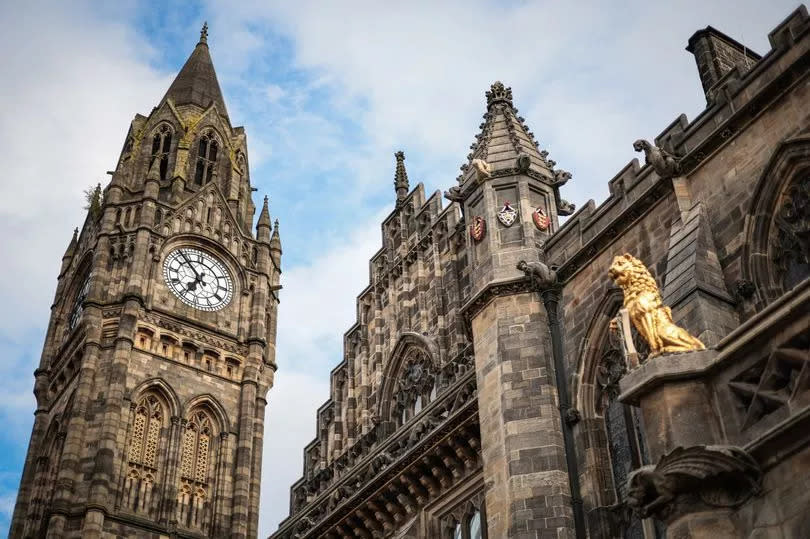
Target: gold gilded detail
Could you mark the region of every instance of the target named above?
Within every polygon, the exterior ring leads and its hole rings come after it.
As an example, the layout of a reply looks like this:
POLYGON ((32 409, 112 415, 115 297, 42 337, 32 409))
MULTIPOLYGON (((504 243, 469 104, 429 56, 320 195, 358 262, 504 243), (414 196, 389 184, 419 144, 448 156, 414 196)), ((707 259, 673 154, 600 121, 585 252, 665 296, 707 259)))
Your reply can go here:
POLYGON ((623 291, 625 308, 633 325, 650 347, 650 357, 666 353, 681 352, 706 349, 704 344, 673 322, 670 308, 664 305, 658 288, 654 279, 642 262, 628 253, 615 257, 608 271, 609 275, 623 291))

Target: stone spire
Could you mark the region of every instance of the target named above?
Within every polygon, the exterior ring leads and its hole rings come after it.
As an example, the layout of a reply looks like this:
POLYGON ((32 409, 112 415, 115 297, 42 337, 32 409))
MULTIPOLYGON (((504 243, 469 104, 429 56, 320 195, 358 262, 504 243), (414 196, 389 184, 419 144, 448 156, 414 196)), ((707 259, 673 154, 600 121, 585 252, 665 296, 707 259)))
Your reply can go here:
POLYGON ((265 195, 262 209, 256 227, 258 241, 269 242, 270 240, 270 232, 271 224, 268 203, 268 197, 265 195))
POLYGON ((207 42, 208 34, 208 27, 206 22, 201 29, 199 41, 168 90, 162 101, 171 98, 175 105, 195 104, 206 109, 213 101, 222 115, 227 116, 227 111, 209 51, 207 42))
POLYGON ((461 167, 462 175, 458 178, 460 183, 476 176, 476 168, 473 164, 473 160, 480 160, 487 164, 492 174, 496 174, 500 170, 508 169, 520 173, 527 173, 531 171, 544 177, 550 182, 554 181, 554 162, 547 159, 548 152, 539 150, 539 145, 513 103, 512 89, 506 86, 500 81, 495 81, 485 94, 486 98, 487 110, 483 117, 485 121, 480 124, 480 133, 476 136, 476 140, 470 147, 472 151, 468 154, 466 163, 461 167))
POLYGON ((200 32, 200 38, 198 44, 206 44, 207 46, 208 29, 207 20, 203 25, 200 32))
POLYGON ((396 167, 394 184, 398 202, 404 199, 407 195, 409 191, 409 183, 406 169, 404 163, 405 156, 403 151, 398 151, 395 153, 396 163, 396 167))

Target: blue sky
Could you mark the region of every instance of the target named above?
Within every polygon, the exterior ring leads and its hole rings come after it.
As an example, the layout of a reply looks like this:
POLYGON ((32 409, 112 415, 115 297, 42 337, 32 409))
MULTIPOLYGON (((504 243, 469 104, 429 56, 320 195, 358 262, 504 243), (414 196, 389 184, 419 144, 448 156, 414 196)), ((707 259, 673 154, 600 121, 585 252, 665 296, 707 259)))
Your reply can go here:
POLYGON ((314 435, 315 408, 327 398, 327 373, 341 359, 341 336, 354 320, 354 297, 368 282, 367 260, 379 246, 379 221, 392 208, 394 151, 404 149, 411 186, 423 180, 427 193, 452 186, 485 111, 484 92, 497 78, 513 88, 515 102, 540 142, 560 167, 574 174, 563 195, 579 207, 591 197, 600 202, 607 194, 607 181, 633 157, 632 140, 654 137, 681 112, 694 119, 705 104, 693 59, 683 48, 693 31, 711 24, 762 53, 768 52, 767 33, 798 5, 783 1, 603 2, 449 1, 445 2, 299 2, 139 2, 3 3, 0 8, 0 124, 1 200, 0 288, 6 308, 0 315, 0 376, 4 381, 0 411, 0 532, 8 528, 34 410, 32 373, 37 364, 60 259, 72 230, 83 222, 82 191, 113 169, 128 126, 135 113, 149 114, 192 49, 204 19, 210 24, 209 43, 232 122, 247 129, 252 181, 261 194, 270 194, 272 216, 281 220, 284 277, 278 341, 279 372, 269 397, 262 495, 262 535, 270 533, 287 513, 288 487, 301 473, 301 448, 314 435))

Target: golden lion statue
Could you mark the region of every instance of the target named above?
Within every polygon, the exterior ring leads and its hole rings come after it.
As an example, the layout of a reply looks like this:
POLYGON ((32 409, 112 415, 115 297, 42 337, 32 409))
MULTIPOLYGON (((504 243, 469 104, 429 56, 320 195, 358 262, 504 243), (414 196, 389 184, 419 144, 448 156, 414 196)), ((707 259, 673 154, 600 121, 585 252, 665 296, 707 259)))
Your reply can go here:
POLYGON ((673 322, 670 308, 664 305, 658 288, 654 279, 642 262, 628 253, 615 257, 607 273, 623 291, 625 308, 633 325, 650 346, 650 358, 664 353, 681 352, 706 349, 704 344, 673 322))

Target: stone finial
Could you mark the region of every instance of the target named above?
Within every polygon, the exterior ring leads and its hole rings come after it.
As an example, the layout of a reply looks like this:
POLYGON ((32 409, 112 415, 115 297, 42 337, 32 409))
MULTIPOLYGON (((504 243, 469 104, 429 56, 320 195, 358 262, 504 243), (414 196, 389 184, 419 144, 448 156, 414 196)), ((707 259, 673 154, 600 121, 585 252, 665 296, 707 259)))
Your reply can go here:
POLYGON ((63 256, 63 259, 72 257, 75 252, 77 246, 78 238, 78 228, 74 228, 73 234, 68 246, 63 256))
MULTIPOLYGON (((279 227, 279 223, 278 219, 275 219, 274 224, 272 235, 270 242, 270 247, 271 251, 276 251, 280 255, 282 251, 280 238, 279 227)), ((278 265, 278 259, 277 262, 278 265)))
POLYGON ((497 81, 492 84, 490 90, 485 93, 487 101, 487 106, 488 110, 494 105, 498 103, 506 103, 509 107, 513 108, 512 93, 511 87, 505 87, 501 81, 497 81))
POLYGON ((674 323, 670 308, 664 305, 656 281, 641 261, 629 254, 625 254, 615 257, 607 273, 623 291, 624 299, 623 307, 628 311, 632 324, 650 347, 650 358, 667 353, 683 352, 706 349, 702 342, 674 323))
POLYGON ((207 44, 208 30, 208 25, 206 20, 203 25, 200 31, 200 36, 199 43, 206 44, 207 44))
POLYGON ((269 212, 269 207, 268 196, 265 195, 259 219, 257 223, 257 228, 261 226, 267 227, 269 229, 271 225, 270 217, 269 212))
POLYGON ((394 153, 396 160, 396 167, 394 184, 397 197, 397 201, 403 200, 407 195, 409 191, 409 183, 406 169, 404 163, 405 156, 403 151, 398 151, 394 153))

